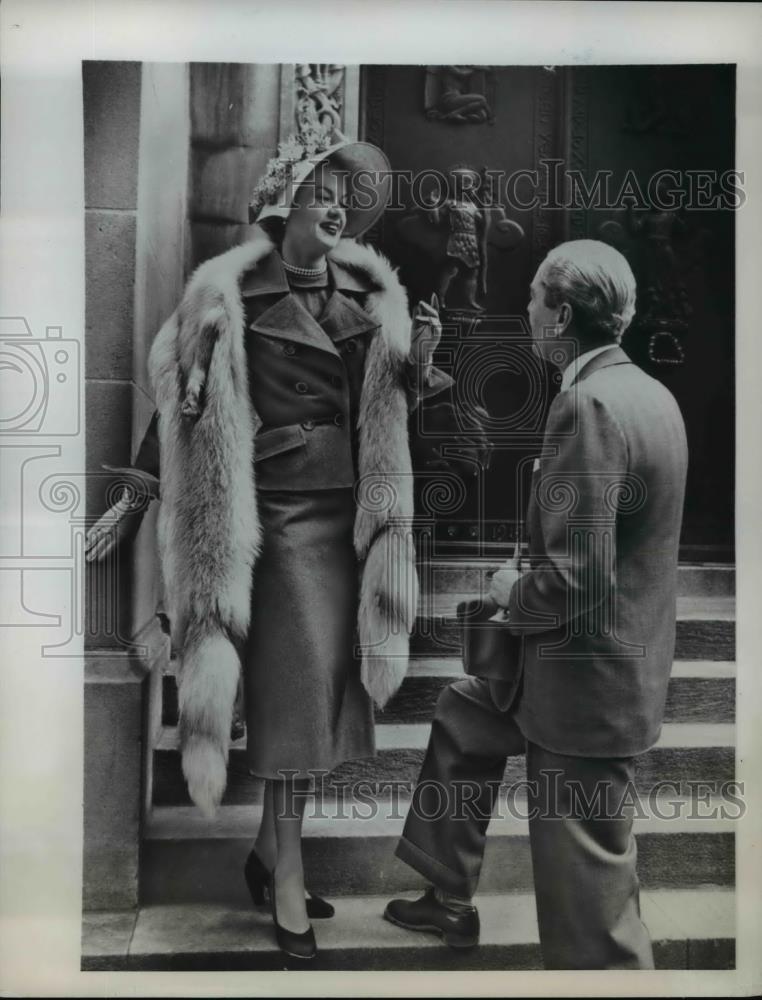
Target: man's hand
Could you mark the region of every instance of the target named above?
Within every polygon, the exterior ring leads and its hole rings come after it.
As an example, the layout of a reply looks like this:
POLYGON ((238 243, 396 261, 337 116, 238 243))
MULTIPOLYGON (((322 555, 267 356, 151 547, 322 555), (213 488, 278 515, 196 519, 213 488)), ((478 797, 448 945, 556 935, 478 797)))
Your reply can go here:
POLYGON ((410 362, 416 367, 424 380, 433 362, 433 355, 441 339, 442 329, 438 311, 438 300, 434 293, 430 304, 421 300, 417 305, 413 317, 413 324, 411 336, 411 347, 409 357, 410 362))
POLYGON ((511 591, 515 583, 522 575, 518 565, 518 560, 514 558, 507 561, 491 578, 489 595, 500 607, 507 608, 509 604, 511 591))

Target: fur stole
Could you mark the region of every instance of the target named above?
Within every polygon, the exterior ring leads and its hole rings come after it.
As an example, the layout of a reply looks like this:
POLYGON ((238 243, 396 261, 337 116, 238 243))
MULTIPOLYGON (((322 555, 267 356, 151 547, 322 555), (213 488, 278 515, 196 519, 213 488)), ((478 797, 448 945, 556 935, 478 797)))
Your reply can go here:
MULTIPOLYGON (((250 400, 244 338, 244 310, 239 285, 242 275, 273 251, 272 241, 261 231, 254 239, 202 264, 190 278, 180 305, 158 332, 149 354, 149 371, 159 413, 161 484, 158 538, 174 645, 180 652, 179 697, 183 769, 192 800, 209 815, 220 802, 226 783, 228 744, 239 671, 239 649, 247 634, 256 560, 261 544, 254 466, 254 439, 260 420, 250 400), (205 405, 199 416, 189 420, 186 399, 205 352, 205 405)), ((331 255, 340 265, 362 272, 376 289, 367 296, 366 310, 381 326, 369 346, 359 413, 359 476, 353 541, 361 567, 358 622, 363 683, 376 704, 382 707, 400 686, 407 668, 409 639, 416 613, 418 586, 412 537, 413 483, 407 428, 408 406, 401 373, 410 347, 410 321, 406 293, 388 261, 372 249, 346 239, 331 255)))

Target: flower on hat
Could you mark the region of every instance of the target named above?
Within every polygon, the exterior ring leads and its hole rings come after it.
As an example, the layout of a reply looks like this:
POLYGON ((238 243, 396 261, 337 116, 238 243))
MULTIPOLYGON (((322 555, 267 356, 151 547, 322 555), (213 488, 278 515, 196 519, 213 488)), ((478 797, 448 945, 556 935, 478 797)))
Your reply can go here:
POLYGON ((300 129, 278 145, 278 155, 269 160, 264 174, 253 191, 250 206, 252 212, 257 213, 267 204, 273 203, 283 191, 292 175, 294 164, 308 159, 326 150, 331 144, 332 126, 326 127, 305 122, 300 129))

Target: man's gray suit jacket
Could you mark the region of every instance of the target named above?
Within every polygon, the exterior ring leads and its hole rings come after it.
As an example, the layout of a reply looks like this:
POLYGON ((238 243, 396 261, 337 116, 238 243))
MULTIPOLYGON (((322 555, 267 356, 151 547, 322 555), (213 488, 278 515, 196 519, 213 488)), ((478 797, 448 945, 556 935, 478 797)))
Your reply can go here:
POLYGON ((569 389, 560 393, 550 409, 539 466, 532 474, 531 498, 527 514, 531 568, 512 588, 509 610, 512 630, 522 634, 523 687, 516 709, 516 719, 528 740, 557 753, 577 756, 624 757, 646 751, 659 738, 675 644, 678 551, 687 467, 687 446, 683 419, 672 393, 634 364, 620 347, 613 347, 587 362, 569 389))

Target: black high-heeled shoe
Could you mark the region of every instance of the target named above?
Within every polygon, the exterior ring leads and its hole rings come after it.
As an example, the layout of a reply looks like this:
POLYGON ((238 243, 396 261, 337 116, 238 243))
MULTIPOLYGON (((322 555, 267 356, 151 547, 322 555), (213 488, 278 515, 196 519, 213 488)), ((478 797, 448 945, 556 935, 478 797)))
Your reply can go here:
MULTIPOLYGON (((270 870, 263 863, 253 848, 247 859, 244 871, 244 876, 254 904, 260 906, 268 902, 270 870)), ((307 916, 311 919, 328 919, 334 916, 335 910, 332 904, 309 891, 306 903, 307 916)))
POLYGON ((245 862, 244 875, 253 903, 257 906, 263 906, 266 901, 266 891, 270 873, 253 848, 245 862))
POLYGON ((268 882, 272 916, 275 927, 277 944, 282 951, 289 956, 305 960, 313 959, 317 954, 317 949, 314 931, 311 924, 306 932, 298 933, 290 931, 280 925, 277 916, 276 896, 274 882, 274 874, 270 873, 268 882))

